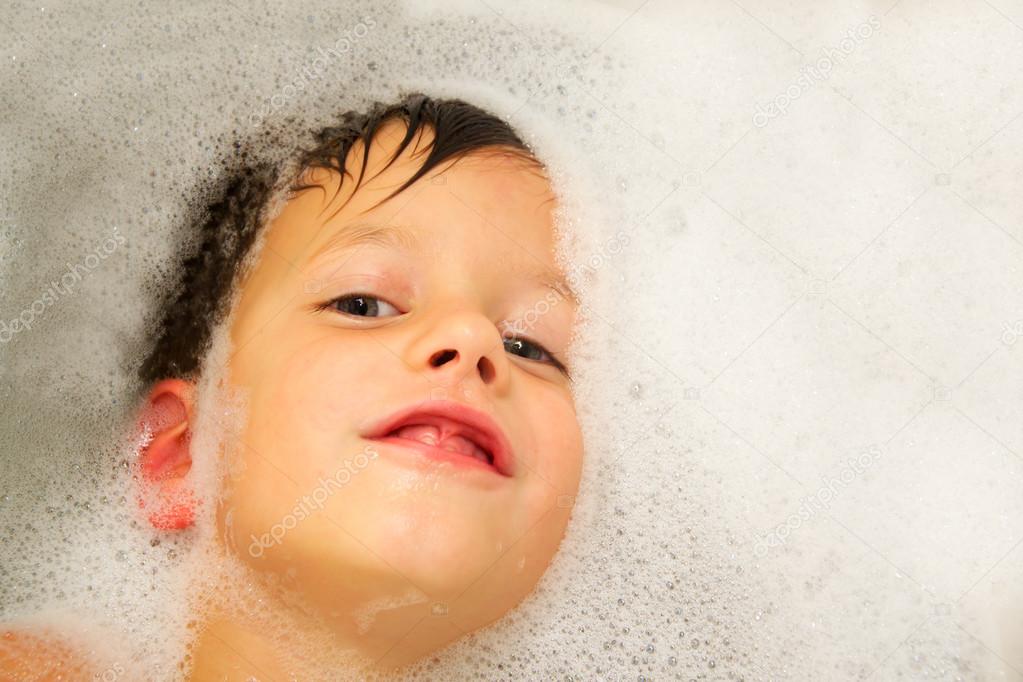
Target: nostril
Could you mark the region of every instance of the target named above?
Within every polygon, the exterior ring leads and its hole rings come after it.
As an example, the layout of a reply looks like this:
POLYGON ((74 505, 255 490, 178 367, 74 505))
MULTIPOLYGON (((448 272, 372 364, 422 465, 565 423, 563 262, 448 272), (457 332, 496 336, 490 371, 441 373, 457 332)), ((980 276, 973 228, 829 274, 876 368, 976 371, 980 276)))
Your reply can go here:
POLYGON ((438 367, 448 362, 457 357, 457 351, 449 349, 436 352, 430 359, 430 365, 433 367, 438 367))
POLYGON ((485 383, 490 383, 493 379, 496 373, 496 370, 493 363, 487 357, 482 357, 478 363, 478 370, 482 380, 485 383))

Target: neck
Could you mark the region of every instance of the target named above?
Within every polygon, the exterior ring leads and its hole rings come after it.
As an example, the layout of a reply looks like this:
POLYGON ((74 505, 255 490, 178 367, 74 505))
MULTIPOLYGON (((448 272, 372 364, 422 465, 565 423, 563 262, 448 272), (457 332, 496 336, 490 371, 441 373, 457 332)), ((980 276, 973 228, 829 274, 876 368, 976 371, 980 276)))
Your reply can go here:
MULTIPOLYGON (((439 618, 430 614, 430 605, 417 600, 404 604, 392 599, 386 608, 375 609, 370 606, 362 610, 363 617, 328 620, 310 616, 291 606, 278 602, 270 613, 263 610, 261 615, 221 612, 211 613, 192 647, 192 669, 189 680, 252 680, 280 682, 294 680, 313 679, 321 675, 333 679, 346 672, 359 677, 371 672, 382 672, 402 667, 458 637, 462 632, 450 618, 439 618)), ((264 608, 270 600, 261 600, 264 608)))

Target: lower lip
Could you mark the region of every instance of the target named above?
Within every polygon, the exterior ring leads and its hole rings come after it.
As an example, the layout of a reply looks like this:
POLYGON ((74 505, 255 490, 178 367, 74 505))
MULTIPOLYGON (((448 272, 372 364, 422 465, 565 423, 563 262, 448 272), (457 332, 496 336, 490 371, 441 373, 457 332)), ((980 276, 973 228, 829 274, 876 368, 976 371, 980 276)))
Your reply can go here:
POLYGON ((414 462, 419 465, 433 470, 446 467, 438 467, 438 465, 448 465, 459 471, 476 471, 485 472, 496 478, 507 478, 493 466, 470 456, 450 451, 414 440, 396 437, 373 438, 373 442, 397 446, 401 451, 414 455, 414 462))

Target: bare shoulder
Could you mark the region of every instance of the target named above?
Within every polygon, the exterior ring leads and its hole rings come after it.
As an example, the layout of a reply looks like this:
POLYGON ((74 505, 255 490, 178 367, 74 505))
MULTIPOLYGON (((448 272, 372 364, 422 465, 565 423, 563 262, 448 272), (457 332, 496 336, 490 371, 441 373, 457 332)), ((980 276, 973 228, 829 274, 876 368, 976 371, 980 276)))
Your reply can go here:
POLYGON ((40 682, 103 679, 103 672, 98 670, 64 638, 53 632, 37 629, 21 629, 0 625, 0 679, 21 682, 40 682))

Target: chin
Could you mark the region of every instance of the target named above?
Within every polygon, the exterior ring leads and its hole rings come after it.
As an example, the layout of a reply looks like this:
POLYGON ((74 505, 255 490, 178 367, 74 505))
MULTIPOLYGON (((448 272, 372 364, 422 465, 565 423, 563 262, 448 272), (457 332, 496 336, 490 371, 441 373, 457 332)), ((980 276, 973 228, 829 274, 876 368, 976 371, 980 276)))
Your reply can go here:
POLYGON ((366 545, 390 566, 432 597, 457 595, 482 576, 500 556, 493 535, 472 519, 466 519, 464 513, 453 513, 453 509, 439 512, 436 508, 416 514, 391 513, 373 529, 372 538, 367 538, 366 545))

